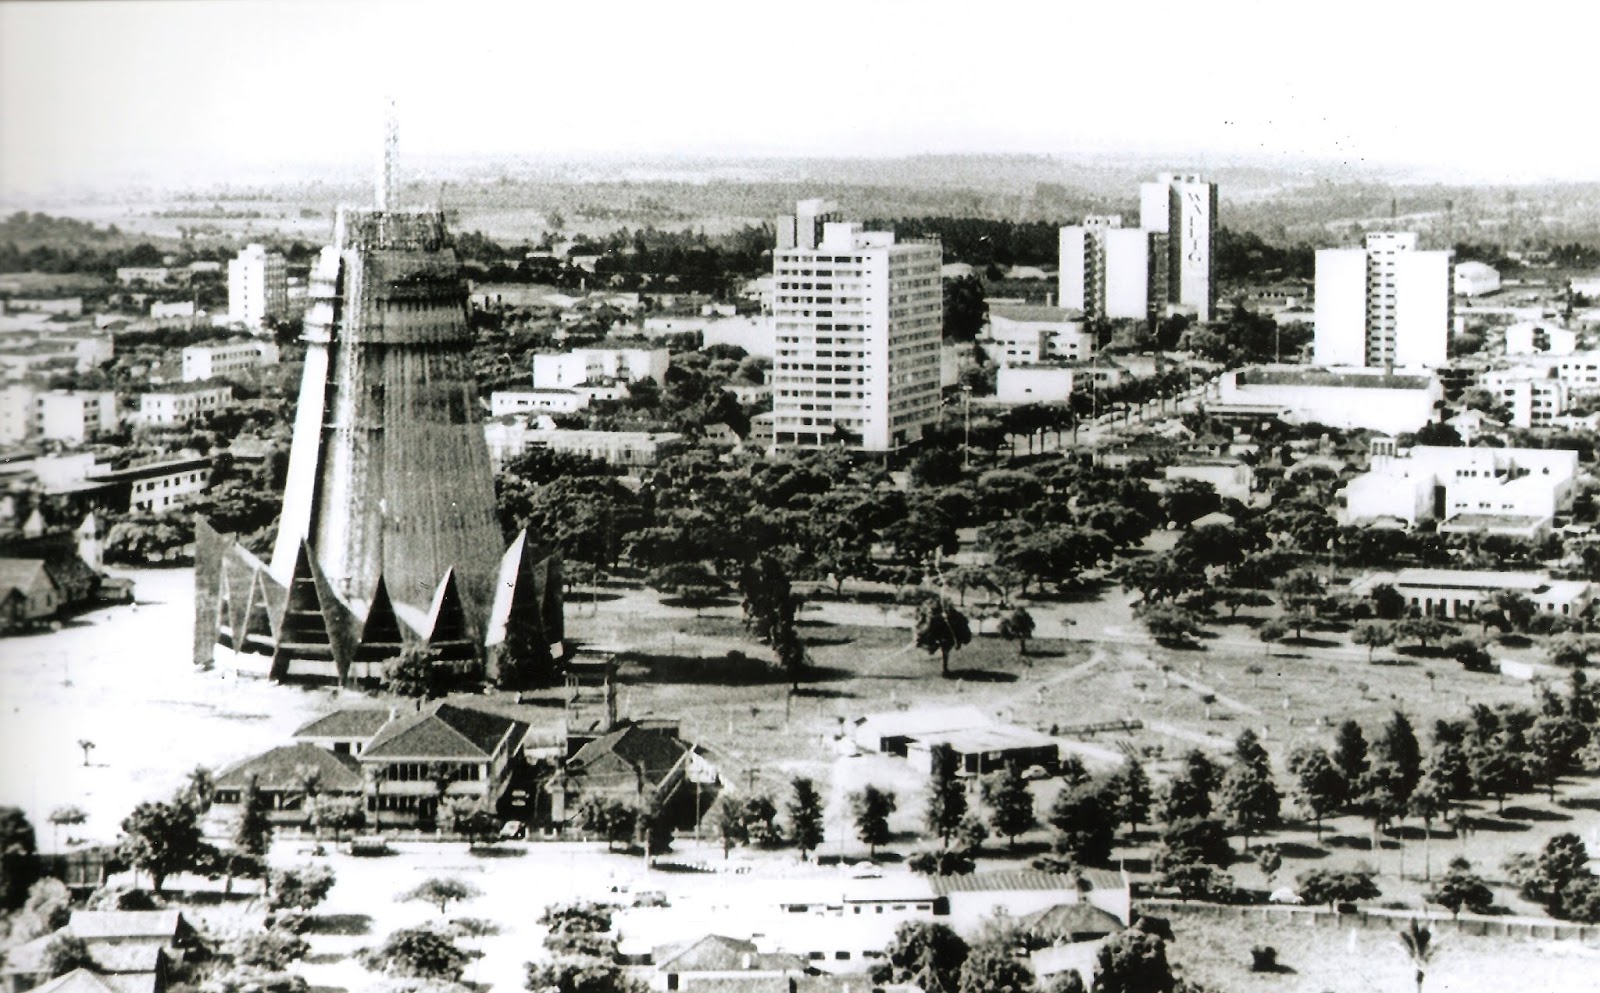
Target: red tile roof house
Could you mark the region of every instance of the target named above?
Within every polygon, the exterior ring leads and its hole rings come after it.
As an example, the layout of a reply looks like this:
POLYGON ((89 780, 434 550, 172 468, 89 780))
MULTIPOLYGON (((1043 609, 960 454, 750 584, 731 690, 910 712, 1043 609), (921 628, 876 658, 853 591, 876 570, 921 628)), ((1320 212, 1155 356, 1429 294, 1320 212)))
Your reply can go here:
POLYGON ((313 794, 360 796, 365 792, 365 783, 357 762, 347 754, 339 754, 314 744, 299 742, 292 745, 278 747, 228 767, 217 774, 213 802, 214 820, 231 821, 241 813, 244 795, 252 778, 268 807, 268 820, 277 825, 305 825, 308 817, 305 801, 313 794))
MULTIPOLYGON (((118 911, 102 912, 74 911, 67 925, 56 932, 10 949, 0 970, 0 985, 9 993, 22 993, 50 980, 44 964, 44 950, 56 936, 73 936, 84 940, 95 965, 92 973, 115 993, 164 993, 171 967, 182 960, 185 951, 193 942, 196 934, 178 910, 155 911, 118 911)), ((72 993, 89 993, 80 978, 73 986, 85 988, 72 993)))
POLYGON ((597 796, 636 802, 651 793, 658 797, 670 823, 675 829, 692 830, 717 798, 722 785, 720 772, 707 751, 682 739, 675 721, 629 722, 584 744, 566 762, 564 768, 547 782, 545 788, 551 799, 551 819, 558 823, 573 819, 585 798, 597 796))

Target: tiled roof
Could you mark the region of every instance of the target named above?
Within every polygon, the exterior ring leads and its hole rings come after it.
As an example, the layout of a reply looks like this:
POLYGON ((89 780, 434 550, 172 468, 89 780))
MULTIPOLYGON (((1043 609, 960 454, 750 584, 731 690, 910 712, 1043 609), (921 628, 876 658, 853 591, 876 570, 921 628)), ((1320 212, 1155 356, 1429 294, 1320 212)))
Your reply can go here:
POLYGON ((940 896, 955 892, 1034 891, 1049 890, 1077 891, 1080 877, 1092 889, 1121 889, 1123 884, 1117 874, 1101 870, 1082 870, 1076 875, 1053 873, 1036 870, 1000 870, 965 875, 932 877, 930 881, 940 896))
POLYGON ((330 738, 357 738, 370 739, 395 715, 387 709, 367 708, 345 708, 315 718, 294 731, 293 738, 325 737, 330 738))
POLYGON ((0 558, 0 594, 16 589, 26 590, 30 588, 42 578, 48 583, 49 579, 43 559, 0 558))
POLYGON ((310 769, 320 773, 319 785, 322 790, 335 793, 356 793, 362 790, 363 780, 355 759, 306 742, 276 748, 234 764, 217 774, 216 787, 227 789, 244 789, 253 774, 259 789, 271 791, 298 790, 303 786, 303 770, 310 769))
POLYGON ((1029 932, 1052 939, 1061 938, 1071 939, 1077 935, 1098 935, 1111 934, 1124 930, 1124 925, 1116 916, 1105 910, 1087 903, 1077 902, 1060 904, 1023 916, 1018 923, 1029 932))
POLYGON ((127 911, 83 911, 75 910, 71 914, 67 928, 71 934, 86 940, 139 937, 158 938, 169 940, 179 935, 183 922, 182 913, 177 910, 127 911))
POLYGON ((436 759, 486 760, 492 756, 502 740, 509 736, 514 743, 524 735, 528 725, 507 717, 439 701, 408 717, 402 717, 385 725, 360 756, 361 760, 436 759))
POLYGON ((760 953, 753 942, 720 935, 707 935, 693 942, 667 946, 657 949, 654 954, 657 970, 663 972, 720 972, 749 971, 753 972, 800 971, 807 967, 806 961, 798 956, 784 953, 760 953))
POLYGON ((102 977, 84 968, 78 968, 34 988, 30 993, 121 993, 107 981, 107 977, 102 977))
POLYGON ((631 724, 587 743, 574 754, 568 765, 569 772, 594 782, 608 777, 619 776, 634 784, 641 774, 646 785, 655 785, 661 781, 691 747, 676 736, 676 728, 651 728, 631 724))

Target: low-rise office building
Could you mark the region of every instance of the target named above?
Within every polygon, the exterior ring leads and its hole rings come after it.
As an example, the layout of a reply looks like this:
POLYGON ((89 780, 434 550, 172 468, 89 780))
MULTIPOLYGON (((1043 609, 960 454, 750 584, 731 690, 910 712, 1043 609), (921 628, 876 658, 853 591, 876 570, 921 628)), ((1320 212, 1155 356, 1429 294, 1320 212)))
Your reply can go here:
POLYGON ((237 375, 265 366, 274 365, 279 361, 279 348, 273 343, 262 339, 210 345, 185 346, 181 354, 182 380, 187 383, 237 375))
POLYGON ((110 391, 51 390, 36 395, 34 434, 39 438, 74 444, 81 444, 105 433, 115 430, 119 423, 116 394, 110 391))
POLYGON ((655 466, 664 457, 682 450, 685 444, 682 434, 545 428, 530 425, 525 415, 498 419, 485 424, 485 435, 491 463, 497 471, 513 459, 535 448, 587 456, 616 465, 639 467, 655 466))
POLYGON ((1578 464, 1577 452, 1567 450, 1482 448, 1418 446, 1403 455, 1374 455, 1370 471, 1352 480, 1343 492, 1345 522, 1358 523, 1387 519, 1411 526, 1430 520, 1440 521, 1440 529, 1524 535, 1547 533, 1556 515, 1570 508, 1578 464))
POLYGON ((89 482, 110 485, 111 505, 117 510, 155 513, 162 513, 181 507, 209 488, 212 464, 210 458, 195 457, 170 460, 91 474, 89 482))
POLYGON ((1344 429, 1366 429, 1388 434, 1412 432, 1437 419, 1437 407, 1445 397, 1438 379, 1430 375, 1393 373, 1377 368, 1347 368, 1335 370, 1294 366, 1262 366, 1225 372, 1219 379, 1219 404, 1281 409, 1293 423, 1317 423, 1344 429))
POLYGON ((1005 404, 1043 403, 1058 403, 1068 401, 1073 393, 1074 370, 1066 365, 1031 363, 1017 363, 1000 366, 996 372, 996 401, 1005 404))
POLYGON ((233 404, 233 386, 221 385, 145 393, 140 396, 140 407, 133 420, 139 425, 146 427, 173 427, 186 424, 208 414, 224 410, 233 404))
POLYGON ((1396 572, 1380 572, 1367 575, 1352 585, 1352 592, 1364 595, 1377 585, 1390 585, 1405 597, 1408 605, 1424 615, 1460 619, 1473 618, 1485 604, 1492 606, 1496 593, 1513 592, 1528 597, 1542 613, 1577 616, 1585 612, 1594 600, 1593 585, 1586 581, 1554 580, 1538 573, 1421 569, 1403 569, 1396 572))

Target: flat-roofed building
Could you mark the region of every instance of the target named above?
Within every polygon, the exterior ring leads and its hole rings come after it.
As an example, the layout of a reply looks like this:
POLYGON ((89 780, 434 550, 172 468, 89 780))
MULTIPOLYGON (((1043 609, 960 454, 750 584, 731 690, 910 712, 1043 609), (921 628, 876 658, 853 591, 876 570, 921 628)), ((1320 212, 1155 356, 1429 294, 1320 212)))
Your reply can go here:
POLYGON ((141 394, 139 411, 134 416, 135 423, 147 427, 172 427, 186 424, 206 415, 224 410, 233 405, 233 387, 227 384, 216 386, 202 386, 141 394))
POLYGON ((181 353, 182 380, 187 383, 237 375, 265 366, 278 364, 280 351, 274 343, 261 340, 250 340, 220 344, 186 346, 181 353))
POLYGON ((1456 265, 1453 279, 1454 291, 1458 296, 1473 297, 1495 292, 1501 288, 1501 274, 1493 267, 1480 261, 1464 261, 1456 265))
POLYGON ((60 441, 71 444, 81 444, 102 434, 115 430, 119 423, 116 394, 110 391, 89 391, 51 390, 37 395, 36 399, 34 432, 39 438, 60 441))
POLYGON ((1357 368, 1332 370, 1300 366, 1262 366, 1228 371, 1219 378, 1219 402, 1224 405, 1242 405, 1285 410, 1293 423, 1318 423, 1342 429, 1367 429, 1390 435, 1414 431, 1437 419, 1437 406, 1445 397, 1440 381, 1431 375, 1387 373, 1383 370, 1357 368))
POLYGON ((522 391, 494 391, 490 397, 491 416, 498 417, 527 413, 551 414, 577 412, 588 406, 589 398, 588 394, 572 389, 537 389, 522 391))
POLYGON ((1015 363, 1023 364, 1059 360, 1076 362, 1091 360, 1096 353, 1094 335, 1085 330, 1082 311, 1052 307, 995 304, 990 306, 988 336, 993 343, 992 358, 1000 365, 1015 363))
POLYGON ((204 492, 209 487, 212 465, 210 458, 192 457, 144 464, 123 469, 92 473, 88 482, 110 485, 111 501, 116 510, 161 513, 177 509, 204 492))
POLYGON ((1578 464, 1577 453, 1569 450, 1482 448, 1418 446, 1403 455, 1373 455, 1371 470, 1351 480, 1343 492, 1345 522, 1356 523, 1386 519, 1412 526, 1427 520, 1440 520, 1440 529, 1529 534, 1547 533, 1555 516, 1571 507, 1578 464))
POLYGON ((682 450, 687 445, 681 434, 631 431, 575 430, 531 426, 525 416, 512 416, 488 422, 484 428, 491 463, 497 472, 507 463, 535 448, 541 448, 599 459, 615 465, 638 467, 655 466, 662 458, 682 450))
POLYGON ((773 319, 776 353, 772 370, 775 440, 777 447, 828 447, 842 444, 862 451, 889 452, 917 441, 939 415, 942 309, 941 283, 942 247, 936 242, 900 242, 892 232, 868 232, 856 224, 829 220, 833 207, 822 201, 801 201, 792 217, 780 218, 773 265, 776 288, 773 319))
POLYGON ((1058 403, 1068 401, 1073 393, 1074 370, 1065 364, 1017 363, 1000 366, 996 373, 996 401, 1005 404, 1043 403, 1058 403))
POLYGON ((586 384, 613 382, 625 384, 648 378, 662 385, 670 363, 670 353, 667 349, 625 348, 585 348, 567 352, 534 354, 532 361, 532 384, 535 390, 570 389, 586 384))
POLYGON ((1367 575, 1352 585, 1352 592, 1363 595, 1379 584, 1392 586, 1405 597, 1407 605, 1428 616, 1465 619, 1474 617, 1482 605, 1491 604, 1496 593, 1516 592, 1531 600, 1541 612, 1565 616, 1579 616, 1594 600, 1593 585, 1586 581, 1555 580, 1539 573, 1429 569, 1403 569, 1396 572, 1380 572, 1367 575))

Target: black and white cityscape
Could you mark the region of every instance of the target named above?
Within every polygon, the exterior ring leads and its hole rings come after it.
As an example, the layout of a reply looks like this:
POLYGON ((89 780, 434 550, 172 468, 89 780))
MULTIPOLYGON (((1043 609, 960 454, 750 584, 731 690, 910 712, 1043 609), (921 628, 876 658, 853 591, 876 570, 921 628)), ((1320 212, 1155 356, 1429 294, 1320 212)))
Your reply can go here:
POLYGON ((1336 18, 1234 2, 1089 11, 1020 2, 600 5, 268 0, 6 2, 0 17, 0 993, 1488 993, 1593 989, 1600 936, 1600 692, 1600 311, 1600 156, 1570 107, 1587 88, 1588 14, 1542 1, 1499 15, 1353 4, 1336 18), (1532 57, 1534 74, 1468 73, 1532 57))

